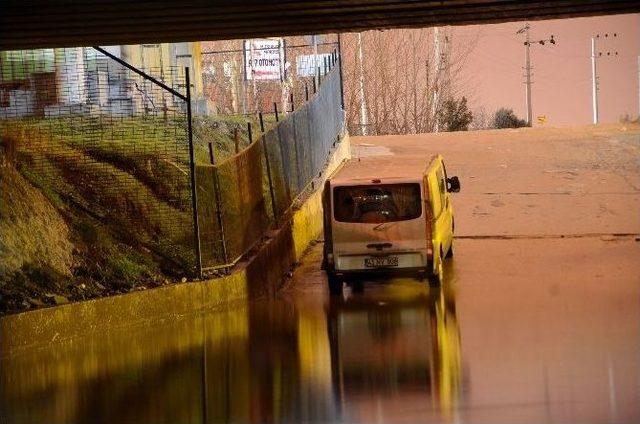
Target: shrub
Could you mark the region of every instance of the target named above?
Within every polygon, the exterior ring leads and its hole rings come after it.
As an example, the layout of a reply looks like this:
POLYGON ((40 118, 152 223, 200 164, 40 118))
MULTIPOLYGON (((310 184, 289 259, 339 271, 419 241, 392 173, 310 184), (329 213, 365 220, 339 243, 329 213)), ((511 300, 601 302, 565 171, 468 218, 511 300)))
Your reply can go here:
POLYGON ((452 131, 467 131, 469 126, 473 120, 473 113, 468 109, 466 97, 463 96, 461 99, 457 100, 450 98, 445 101, 443 105, 443 109, 439 117, 439 122, 440 130, 449 132, 452 131))
POLYGON ((501 108, 496 111, 494 117, 492 127, 497 129, 508 128, 515 128, 524 127, 528 126, 526 121, 521 119, 516 116, 512 109, 501 108))

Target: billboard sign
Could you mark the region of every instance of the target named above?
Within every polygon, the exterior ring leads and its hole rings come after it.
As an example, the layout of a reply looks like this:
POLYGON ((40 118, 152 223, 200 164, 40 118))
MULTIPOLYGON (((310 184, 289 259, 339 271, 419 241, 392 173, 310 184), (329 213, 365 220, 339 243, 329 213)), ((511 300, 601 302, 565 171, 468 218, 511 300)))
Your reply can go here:
POLYGON ((296 58, 296 72, 298 76, 305 77, 312 77, 318 72, 318 68, 320 68, 320 74, 324 75, 325 71, 324 64, 330 62, 332 54, 328 53, 326 54, 322 54, 298 55, 296 58))
POLYGON ((284 54, 284 49, 283 40, 279 38, 272 38, 268 39, 255 39, 245 40, 243 49, 244 53, 245 77, 247 80, 266 81, 282 80, 283 76, 284 54))

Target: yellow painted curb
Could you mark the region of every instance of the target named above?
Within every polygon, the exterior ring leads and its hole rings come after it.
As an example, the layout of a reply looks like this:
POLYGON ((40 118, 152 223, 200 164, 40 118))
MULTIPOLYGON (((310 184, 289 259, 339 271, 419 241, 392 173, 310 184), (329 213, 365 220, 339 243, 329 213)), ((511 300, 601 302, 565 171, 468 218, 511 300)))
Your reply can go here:
MULTIPOLYGON (((314 192, 294 214, 292 219, 293 223, 293 234, 295 254, 296 259, 299 259, 308 246, 310 242, 316 239, 322 234, 323 228, 322 191, 324 183, 324 179, 314 192)), ((330 162, 324 175, 325 178, 330 174, 344 161, 351 157, 351 146, 348 134, 346 134, 331 158, 330 162)))

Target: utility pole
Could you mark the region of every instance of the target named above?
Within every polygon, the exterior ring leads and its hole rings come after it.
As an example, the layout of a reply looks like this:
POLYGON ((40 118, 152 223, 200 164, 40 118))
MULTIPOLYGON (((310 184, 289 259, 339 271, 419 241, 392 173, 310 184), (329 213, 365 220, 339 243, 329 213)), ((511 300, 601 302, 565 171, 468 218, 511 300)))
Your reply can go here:
MULTIPOLYGON (((593 124, 597 124, 599 120, 598 94, 600 86, 599 79, 597 72, 597 59, 607 57, 609 58, 618 57, 618 51, 614 50, 606 51, 604 56, 602 51, 597 52, 597 40, 609 40, 617 39, 618 35, 617 33, 605 33, 601 38, 601 34, 597 34, 593 37, 591 37, 591 60, 592 82, 592 100, 593 120, 593 124)), ((605 43, 606 47, 609 43, 605 43)), ((639 59, 639 67, 640 65, 640 57, 639 59)))
POLYGON ((527 23, 526 28, 525 56, 526 78, 526 93, 527 115, 527 122, 529 127, 533 126, 532 125, 532 111, 531 88, 531 74, 530 51, 530 37, 529 26, 527 23))
POLYGON ((598 81, 596 65, 596 38, 591 36, 591 61, 592 83, 592 104, 593 120, 593 124, 598 124, 598 81))
MULTIPOLYGON (((527 23, 524 27, 517 31, 516 34, 525 34, 525 43, 524 41, 525 49, 525 93, 527 113, 527 125, 531 128, 533 120, 532 115, 531 80, 532 73, 531 72, 530 47, 532 43, 530 39, 530 25, 527 23)), ((543 45, 547 42, 555 45, 556 42, 552 34, 549 39, 543 39, 532 42, 543 45)))
POLYGON ((367 126, 368 124, 366 103, 364 87, 363 55, 362 42, 361 33, 359 32, 357 36, 358 51, 359 65, 359 83, 360 105, 360 123, 361 135, 366 136, 367 134, 367 126))
POLYGON ((516 34, 525 34, 525 43, 524 41, 525 49, 525 90, 526 110, 527 112, 526 119, 527 124, 530 128, 532 125, 532 113, 531 90, 531 74, 530 51, 530 27, 528 23, 524 27, 518 30, 516 34))
POLYGON ((439 105, 442 98, 447 99, 450 95, 450 47, 449 32, 446 27, 441 29, 438 27, 434 27, 434 48, 435 76, 435 81, 433 93, 432 109, 433 129, 434 132, 439 132, 439 105))

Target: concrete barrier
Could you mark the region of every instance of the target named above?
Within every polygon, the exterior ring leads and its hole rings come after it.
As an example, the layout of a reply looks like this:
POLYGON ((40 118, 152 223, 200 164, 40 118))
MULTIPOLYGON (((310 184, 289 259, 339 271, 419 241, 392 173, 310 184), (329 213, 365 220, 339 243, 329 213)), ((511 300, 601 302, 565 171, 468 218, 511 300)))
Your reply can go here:
MULTIPOLYGON (((61 306, 30 311, 0 318, 0 356, 10 355, 25 349, 111 329, 115 329, 147 322, 160 322, 172 317, 180 317, 204 310, 219 308, 233 303, 246 301, 275 294, 281 286, 285 276, 302 256, 311 241, 319 237, 322 231, 322 210, 321 197, 322 183, 316 189, 293 214, 290 220, 271 234, 269 239, 254 256, 236 266, 228 276, 204 281, 175 284, 153 289, 74 303, 61 306)), ((349 138, 346 134, 334 151, 324 174, 323 179, 352 154, 349 138)))

